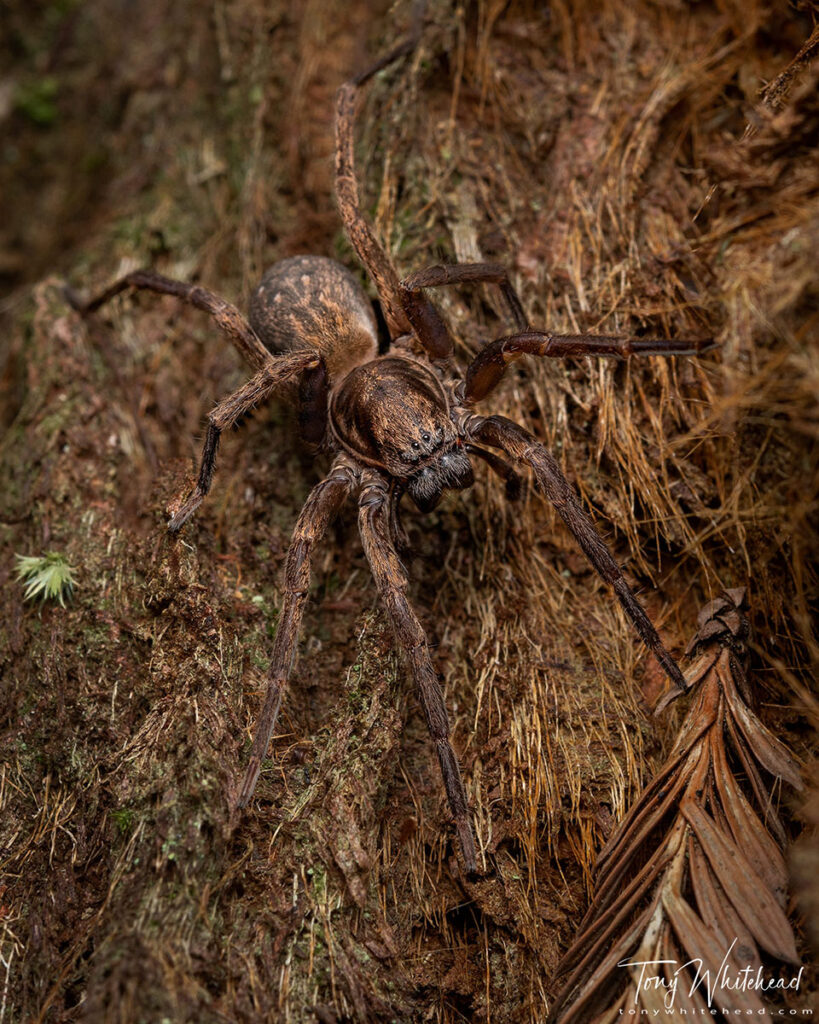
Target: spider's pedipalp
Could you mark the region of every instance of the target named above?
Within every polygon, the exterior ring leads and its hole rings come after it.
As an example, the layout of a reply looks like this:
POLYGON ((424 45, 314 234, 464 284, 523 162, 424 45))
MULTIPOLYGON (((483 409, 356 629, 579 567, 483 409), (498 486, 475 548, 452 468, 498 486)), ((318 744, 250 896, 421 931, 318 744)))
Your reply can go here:
POLYGON ((474 874, 477 869, 475 844, 466 793, 457 758, 450 742, 448 717, 441 687, 430 657, 425 633, 406 597, 407 579, 390 534, 390 504, 389 483, 381 473, 367 469, 362 475, 362 487, 359 502, 359 525, 363 546, 381 599, 395 632, 396 639, 407 657, 428 727, 435 744, 450 808, 454 818, 467 871, 474 874))
POLYGON ((503 416, 492 416, 486 418, 466 417, 464 429, 471 440, 475 440, 503 450, 518 462, 531 467, 537 485, 554 507, 580 545, 590 562, 602 578, 612 585, 623 607, 643 641, 653 652, 671 682, 680 690, 685 691, 685 681, 680 669, 664 645, 650 619, 630 588, 617 564, 551 453, 526 430, 503 416))
POLYGON ((295 527, 285 563, 282 606, 276 632, 268 677, 267 693, 261 714, 258 719, 249 761, 236 805, 244 807, 251 798, 257 782, 261 766, 276 724, 283 692, 292 667, 298 635, 308 594, 310 578, 310 557, 314 546, 320 541, 329 525, 336 516, 358 480, 358 467, 347 455, 339 455, 334 462, 329 475, 313 488, 303 507, 295 527))

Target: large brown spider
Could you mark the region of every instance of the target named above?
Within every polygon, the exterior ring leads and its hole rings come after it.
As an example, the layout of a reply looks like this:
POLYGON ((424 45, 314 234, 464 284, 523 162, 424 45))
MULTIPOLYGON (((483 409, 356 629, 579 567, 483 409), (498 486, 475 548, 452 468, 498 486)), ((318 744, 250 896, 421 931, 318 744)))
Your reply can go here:
POLYGON ((361 210, 356 181, 353 144, 357 91, 375 72, 415 48, 420 22, 411 38, 341 88, 337 94, 335 176, 337 200, 348 237, 377 290, 390 339, 389 352, 381 356, 373 307, 351 273, 333 259, 301 255, 274 264, 252 296, 248 320, 231 304, 206 289, 146 271, 130 273, 87 302, 68 292, 80 312, 90 313, 128 287, 177 296, 209 314, 255 370, 254 377, 210 412, 197 485, 184 501, 176 501, 168 530, 178 533, 209 492, 221 433, 277 392, 297 402, 301 437, 316 451, 336 453, 329 474, 313 488, 299 516, 286 559, 282 605, 273 648, 268 685, 238 803, 242 807, 251 799, 276 722, 292 663, 309 586, 311 552, 350 495, 358 498, 360 534, 372 574, 399 644, 407 656, 440 764, 467 871, 476 871, 475 846, 465 787, 451 742, 443 695, 423 630, 406 596, 408 581, 396 549, 398 503, 406 491, 423 513, 435 508, 445 489, 462 490, 474 483, 470 455, 482 459, 505 480, 511 497, 518 477, 506 460, 481 446, 486 445, 531 468, 537 488, 549 499, 599 574, 612 585, 628 616, 677 689, 686 687, 682 675, 550 452, 522 427, 502 416, 475 416, 472 408, 498 385, 509 363, 525 354, 550 357, 695 354, 707 347, 711 340, 651 340, 610 336, 560 335, 529 329, 519 300, 502 265, 483 263, 432 267, 401 280, 361 210), (499 285, 517 330, 486 345, 460 377, 451 363, 453 344, 448 329, 424 290, 466 282, 487 282, 499 285))

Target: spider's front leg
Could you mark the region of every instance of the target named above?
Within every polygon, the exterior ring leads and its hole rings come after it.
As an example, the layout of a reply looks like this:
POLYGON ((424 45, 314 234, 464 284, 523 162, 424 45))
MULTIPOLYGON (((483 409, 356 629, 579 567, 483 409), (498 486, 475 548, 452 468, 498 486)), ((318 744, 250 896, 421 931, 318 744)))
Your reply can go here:
POLYGON ((397 641, 409 660, 418 695, 430 733, 435 743, 448 800, 455 822, 467 871, 472 874, 477 870, 475 845, 466 792, 457 759, 449 738, 449 723, 442 690, 430 657, 426 636, 406 597, 407 578, 390 535, 390 504, 389 485, 381 474, 373 470, 366 470, 362 475, 362 488, 359 501, 359 528, 365 552, 382 601, 393 626, 397 641))
POLYGON ((664 645, 651 621, 624 578, 620 569, 551 453, 521 426, 502 416, 480 417, 467 415, 462 428, 466 437, 504 451, 517 462, 531 467, 537 485, 554 507, 600 576, 613 587, 621 604, 643 640, 652 651, 670 680, 678 690, 685 692, 686 684, 681 671, 664 645))
MULTIPOLYGON (((448 334, 442 322, 439 328, 440 316, 423 294, 427 288, 455 286, 466 283, 485 283, 497 285, 518 331, 525 331, 528 324, 521 302, 504 266, 496 263, 463 263, 465 264, 436 265, 414 273, 401 282, 401 300, 408 317, 420 339, 429 349, 428 338, 435 338, 441 329, 448 334), (432 317, 432 325, 427 324, 432 317)), ((448 347, 451 352, 451 340, 448 347)))
POLYGON ((335 460, 328 476, 311 491, 297 521, 285 563, 282 605, 273 646, 265 703, 258 719, 249 761, 237 802, 238 807, 246 806, 252 796, 267 749, 276 724, 284 689, 292 668, 297 640, 310 583, 310 559, 313 548, 321 539, 330 523, 334 520, 358 479, 358 468, 347 455, 340 455, 335 460))
POLYGON ((578 357, 582 356, 626 358, 632 356, 663 356, 698 355, 714 347, 714 338, 680 339, 635 338, 611 335, 559 335, 546 332, 527 330, 495 340, 484 348, 469 365, 461 392, 464 403, 470 405, 482 400, 499 384, 509 364, 525 355, 555 358, 578 357))

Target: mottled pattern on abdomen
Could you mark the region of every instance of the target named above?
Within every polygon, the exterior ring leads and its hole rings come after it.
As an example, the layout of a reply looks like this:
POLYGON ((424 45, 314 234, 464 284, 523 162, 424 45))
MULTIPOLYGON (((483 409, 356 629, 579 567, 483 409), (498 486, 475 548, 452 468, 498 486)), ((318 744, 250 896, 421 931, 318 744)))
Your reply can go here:
POLYGON ((378 354, 377 328, 371 304, 355 277, 342 265, 330 258, 306 255, 288 258, 273 265, 265 274, 260 284, 251 297, 249 315, 251 326, 268 349, 275 354, 313 347, 323 354, 331 383, 338 383, 352 368, 375 358, 378 354))

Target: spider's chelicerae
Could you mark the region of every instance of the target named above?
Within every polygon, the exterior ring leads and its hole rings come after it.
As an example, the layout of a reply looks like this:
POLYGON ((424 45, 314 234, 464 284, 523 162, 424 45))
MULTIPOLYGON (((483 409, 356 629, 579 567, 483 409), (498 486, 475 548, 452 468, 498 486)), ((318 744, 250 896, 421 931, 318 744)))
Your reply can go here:
POLYGON ((407 598, 407 578, 396 549, 398 503, 406 492, 423 513, 435 508, 445 489, 467 489, 473 482, 472 458, 479 458, 506 481, 511 497, 518 479, 509 461, 531 468, 536 486, 551 502, 599 574, 612 586, 638 633, 653 652, 676 689, 685 689, 684 678, 550 452, 521 426, 502 416, 480 416, 472 410, 498 385, 509 363, 524 355, 555 357, 578 356, 681 355, 701 352, 711 340, 651 340, 610 336, 558 335, 529 328, 519 300, 502 265, 483 263, 432 267, 401 280, 361 210, 354 170, 354 128, 357 91, 374 73, 415 48, 418 28, 413 37, 338 90, 336 118, 335 189, 347 235, 377 290, 390 339, 389 350, 381 356, 372 305, 348 269, 331 259, 306 255, 283 260, 269 269, 252 297, 248 320, 232 305, 206 289, 146 271, 130 273, 87 302, 68 293, 76 309, 88 314, 128 287, 173 295, 209 313, 256 372, 252 378, 210 412, 197 485, 174 509, 168 530, 178 533, 210 490, 220 435, 260 403, 279 393, 297 402, 301 437, 316 451, 335 453, 329 474, 313 488, 299 516, 285 563, 282 605, 270 665, 267 692, 238 801, 241 807, 251 799, 276 722, 294 654, 309 586, 311 552, 349 497, 357 498, 361 540, 383 605, 407 658, 436 751, 467 871, 476 871, 475 845, 465 787, 450 740, 447 712, 424 632, 407 598), (448 329, 425 290, 465 282, 489 282, 501 288, 516 331, 487 344, 460 376, 451 364, 453 345, 448 329))

